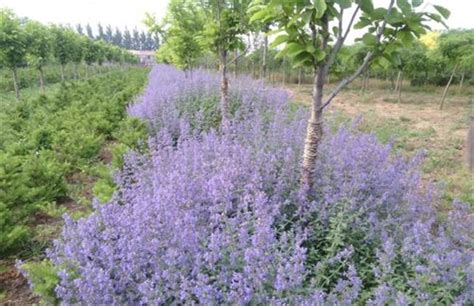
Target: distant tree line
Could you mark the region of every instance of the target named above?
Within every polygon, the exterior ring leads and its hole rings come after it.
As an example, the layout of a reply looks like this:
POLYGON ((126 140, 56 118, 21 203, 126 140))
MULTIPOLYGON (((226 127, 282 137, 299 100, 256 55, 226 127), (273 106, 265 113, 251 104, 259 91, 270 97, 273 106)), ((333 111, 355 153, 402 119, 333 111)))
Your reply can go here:
POLYGON ((138 31, 136 28, 131 31, 126 27, 123 31, 117 27, 114 28, 110 25, 103 26, 100 22, 97 25, 97 33, 94 32, 90 24, 83 25, 79 24, 76 25, 76 32, 87 37, 94 40, 101 40, 120 47, 131 50, 156 50, 159 46, 159 37, 156 33, 152 32, 138 31))

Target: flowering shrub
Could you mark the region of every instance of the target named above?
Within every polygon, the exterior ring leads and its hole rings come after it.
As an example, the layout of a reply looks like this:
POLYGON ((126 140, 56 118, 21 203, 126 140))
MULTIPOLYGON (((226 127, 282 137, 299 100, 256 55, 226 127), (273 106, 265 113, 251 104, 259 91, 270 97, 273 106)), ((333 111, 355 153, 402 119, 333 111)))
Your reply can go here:
POLYGON ((420 157, 410 161, 398 156, 392 156, 390 146, 379 145, 374 135, 362 135, 349 128, 342 128, 334 134, 328 132, 320 148, 320 157, 316 166, 318 175, 311 199, 303 196, 298 184, 300 160, 306 119, 303 111, 289 112, 283 92, 241 79, 234 80, 233 84, 250 84, 233 90, 235 109, 232 125, 224 134, 214 129, 204 121, 195 120, 205 111, 199 103, 200 98, 217 104, 217 84, 214 76, 198 71, 189 78, 169 66, 158 66, 152 71, 148 88, 140 101, 129 109, 130 113, 148 120, 153 132, 149 141, 150 155, 128 154, 121 172, 116 178, 119 188, 109 203, 98 206, 90 217, 75 221, 67 217, 62 239, 56 241, 48 255, 56 267, 60 281, 55 291, 64 304, 108 305, 113 304, 297 304, 306 305, 367 303, 371 304, 448 303, 467 304, 472 301, 472 238, 474 233, 468 210, 459 202, 441 223, 433 206, 438 199, 435 191, 421 183, 418 171, 420 157), (193 109, 182 106, 193 99, 193 109))

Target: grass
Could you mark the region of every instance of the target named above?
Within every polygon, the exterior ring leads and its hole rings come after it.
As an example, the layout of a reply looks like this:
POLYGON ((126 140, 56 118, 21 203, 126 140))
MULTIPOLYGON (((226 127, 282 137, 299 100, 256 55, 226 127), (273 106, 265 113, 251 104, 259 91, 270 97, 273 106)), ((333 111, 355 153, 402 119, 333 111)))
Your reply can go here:
MULTIPOLYGON (((443 190, 443 199, 442 208, 448 208, 453 199, 457 198, 469 203, 474 208, 474 178, 467 168, 465 161, 466 147, 465 143, 469 122, 469 115, 472 108, 472 97, 473 87, 466 87, 461 91, 454 85, 445 103, 445 110, 439 111, 438 104, 442 90, 438 87, 425 87, 417 88, 407 86, 403 88, 402 101, 398 102, 397 95, 389 90, 389 84, 376 80, 372 80, 364 96, 359 92, 360 85, 356 83, 346 90, 339 94, 328 109, 327 120, 337 127, 342 122, 349 122, 353 118, 360 115, 364 118, 359 127, 362 131, 375 133, 381 142, 385 143, 392 141, 397 152, 408 156, 412 156, 422 149, 427 153, 423 167, 424 177, 433 181, 443 190)), ((308 105, 311 101, 312 85, 287 85, 288 90, 292 93, 294 101, 308 105)), ((333 85, 330 83, 328 93, 333 85)))

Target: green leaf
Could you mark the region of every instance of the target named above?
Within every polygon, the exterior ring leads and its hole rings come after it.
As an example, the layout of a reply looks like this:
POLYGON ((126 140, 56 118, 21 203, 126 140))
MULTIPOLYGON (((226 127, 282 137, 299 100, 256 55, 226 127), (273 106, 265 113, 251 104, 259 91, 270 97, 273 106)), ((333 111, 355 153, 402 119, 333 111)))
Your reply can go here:
POLYGON ((316 9, 316 18, 321 18, 324 14, 327 8, 327 5, 325 0, 317 0, 314 2, 314 6, 316 9))
POLYGON ((359 0, 360 2, 360 7, 362 11, 369 14, 373 12, 374 11, 374 7, 372 1, 373 0, 359 0))
POLYGON ((335 4, 336 2, 341 8, 345 9, 351 7, 352 3, 351 0, 335 0, 335 4))
POLYGON ((306 51, 306 48, 300 44, 295 42, 292 42, 286 45, 288 46, 284 47, 287 49, 287 53, 290 57, 294 57, 299 54, 306 51))
POLYGON ((412 6, 415 8, 420 6, 423 2, 423 0, 412 0, 412 6))
POLYGON ((313 10, 308 10, 304 12, 301 15, 301 17, 304 23, 304 25, 309 24, 310 21, 313 14, 313 10))
POLYGON ((258 20, 262 20, 266 19, 266 18, 268 14, 267 10, 262 9, 262 10, 257 11, 255 14, 254 13, 250 19, 250 21, 251 23, 256 21, 258 20))
POLYGON ((354 29, 361 29, 371 24, 371 22, 368 18, 362 17, 361 17, 359 21, 354 25, 354 29))
POLYGON ((271 47, 275 47, 279 45, 288 41, 289 37, 289 36, 285 34, 281 34, 283 35, 280 35, 273 40, 270 45, 271 47))
POLYGON ((366 45, 371 46, 375 45, 377 43, 375 35, 368 33, 367 33, 363 35, 362 40, 366 45))
POLYGON ((446 19, 449 18, 450 14, 450 11, 447 9, 441 6, 435 5, 433 5, 436 10, 446 19))
POLYGON ((398 6, 404 14, 407 14, 411 12, 411 6, 408 0, 397 0, 397 4, 398 6))
POLYGON ((322 61, 326 56, 326 52, 322 50, 318 49, 315 51, 314 58, 318 61, 322 61))

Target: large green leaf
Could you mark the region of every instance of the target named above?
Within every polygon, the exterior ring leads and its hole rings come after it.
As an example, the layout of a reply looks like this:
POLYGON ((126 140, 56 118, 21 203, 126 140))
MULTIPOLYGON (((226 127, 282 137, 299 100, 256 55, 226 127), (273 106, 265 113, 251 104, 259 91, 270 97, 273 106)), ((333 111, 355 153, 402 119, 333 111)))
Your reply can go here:
POLYGON ((433 5, 436 10, 445 18, 449 18, 450 14, 450 11, 447 9, 441 6, 435 5, 433 5))
POLYGON ((397 0, 397 4, 398 6, 404 14, 409 14, 411 11, 411 6, 408 0, 397 0))
POLYGON ((367 33, 363 35, 362 40, 366 45, 371 46, 375 45, 377 43, 375 35, 368 33, 367 33))
POLYGON ((324 14, 327 8, 327 5, 325 0, 315 0, 314 5, 314 6, 316 9, 316 18, 321 18, 324 14))
POLYGON ((351 7, 352 3, 352 1, 350 0, 335 0, 335 4, 336 2, 341 8, 345 9, 351 7))
POLYGON ((423 0, 412 0, 412 6, 415 8, 420 6, 423 2, 423 0))
POLYGON ((282 34, 275 38, 270 45, 272 46, 270 47, 275 47, 279 45, 288 41, 289 37, 288 35, 284 34, 282 34))

